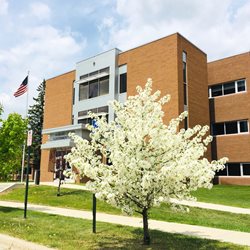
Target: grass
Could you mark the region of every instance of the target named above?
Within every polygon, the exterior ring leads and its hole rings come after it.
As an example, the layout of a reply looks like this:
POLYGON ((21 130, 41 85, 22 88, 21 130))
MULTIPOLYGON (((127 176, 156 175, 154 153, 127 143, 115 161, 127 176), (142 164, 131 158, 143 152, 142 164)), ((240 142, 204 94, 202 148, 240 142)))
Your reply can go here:
POLYGON ((27 220, 23 219, 23 211, 18 209, 0 207, 0 233, 8 234, 13 236, 42 244, 47 246, 65 250, 84 249, 142 249, 180 249, 191 250, 196 249, 211 250, 224 249, 233 250, 237 249, 242 250, 246 250, 250 248, 242 246, 210 240, 197 238, 178 234, 171 234, 153 230, 149 233, 151 233, 152 242, 150 246, 146 246, 142 245, 142 240, 143 234, 142 229, 140 229, 105 223, 97 223, 97 234, 92 233, 91 221, 53 215, 44 214, 37 212, 29 211, 27 220))
POLYGON ((244 186, 222 185, 214 185, 212 189, 211 190, 205 189, 200 189, 193 193, 194 196, 197 197, 198 201, 212 203, 239 207, 246 208, 250 208, 250 186, 244 186))
MULTIPOLYGON (((182 213, 174 211, 164 204, 159 207, 151 209, 150 218, 152 219, 173 222, 211 227, 232 230, 246 232, 250 232, 250 215, 236 214, 226 212, 196 208, 190 208, 190 213, 182 213)), ((79 190, 62 189, 62 195, 59 197, 56 196, 57 190, 55 187, 39 186, 33 186, 29 188, 29 201, 30 203, 77 209, 84 210, 91 210, 92 202, 92 195, 90 192, 79 190)), ((23 202, 24 192, 24 188, 22 187, 0 195, 0 200, 9 200, 23 202)), ((114 214, 121 214, 120 210, 111 206, 104 202, 97 200, 97 211, 114 214)))

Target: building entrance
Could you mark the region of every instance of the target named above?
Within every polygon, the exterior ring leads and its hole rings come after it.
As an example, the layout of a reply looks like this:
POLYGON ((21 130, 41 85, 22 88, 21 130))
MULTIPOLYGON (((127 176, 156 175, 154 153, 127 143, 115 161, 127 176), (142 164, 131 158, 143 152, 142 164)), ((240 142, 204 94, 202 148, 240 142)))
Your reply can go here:
POLYGON ((54 168, 55 166, 54 173, 54 179, 59 179, 64 180, 63 171, 66 170, 71 170, 70 164, 65 161, 64 156, 70 152, 70 149, 62 149, 64 150, 57 149, 55 152, 55 163, 54 168))

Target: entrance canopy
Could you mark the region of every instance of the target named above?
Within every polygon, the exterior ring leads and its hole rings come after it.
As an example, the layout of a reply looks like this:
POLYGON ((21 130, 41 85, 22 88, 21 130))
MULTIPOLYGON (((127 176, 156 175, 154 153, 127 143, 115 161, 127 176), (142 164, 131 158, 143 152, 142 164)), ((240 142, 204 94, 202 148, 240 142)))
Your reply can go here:
POLYGON ((70 148, 74 146, 74 145, 73 141, 69 138, 68 134, 70 133, 74 133, 81 137, 85 139, 89 139, 89 130, 87 130, 83 124, 79 124, 75 125, 72 125, 47 129, 42 130, 42 134, 48 135, 48 139, 45 143, 41 145, 41 149, 46 149, 65 148, 70 148))

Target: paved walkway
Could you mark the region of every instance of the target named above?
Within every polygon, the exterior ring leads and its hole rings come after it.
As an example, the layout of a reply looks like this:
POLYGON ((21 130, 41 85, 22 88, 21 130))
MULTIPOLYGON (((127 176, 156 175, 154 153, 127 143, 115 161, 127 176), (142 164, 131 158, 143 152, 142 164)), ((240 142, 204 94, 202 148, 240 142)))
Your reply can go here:
MULTIPOLYGON (((227 230, 198 226, 166 222, 154 220, 149 220, 149 228, 166 232, 171 233, 178 233, 203 238, 216 240, 233 243, 237 244, 250 246, 250 233, 246 233, 242 232, 227 230)), ((28 204, 28 210, 38 211, 44 213, 53 214, 71 217, 92 220, 92 213, 87 211, 83 211, 71 209, 67 209, 40 205, 28 204)), ((129 226, 136 227, 142 227, 142 220, 139 218, 123 216, 100 213, 97 213, 97 221, 99 221, 129 226)), ((14 202, 0 201, 0 206, 19 208, 23 208, 23 204, 14 202)))
POLYGON ((17 187, 24 184, 19 183, 15 183, 7 182, 5 183, 0 183, 0 193, 6 191, 17 187))
MULTIPOLYGON (((178 201, 174 199, 172 199, 173 202, 184 205, 188 206, 201 208, 228 212, 242 214, 249 214, 250 216, 250 209, 245 208, 235 207, 223 205, 208 203, 201 202, 183 201, 178 201)), ((62 188, 77 189, 83 190, 87 190, 85 186, 83 185, 71 184, 67 183, 61 185, 62 188)), ((42 182, 39 184, 43 185, 52 186, 58 186, 58 183, 54 182, 42 182)))
POLYGON ((52 248, 50 248, 37 244, 20 239, 3 234, 0 234, 0 249, 3 250, 52 250, 52 248))

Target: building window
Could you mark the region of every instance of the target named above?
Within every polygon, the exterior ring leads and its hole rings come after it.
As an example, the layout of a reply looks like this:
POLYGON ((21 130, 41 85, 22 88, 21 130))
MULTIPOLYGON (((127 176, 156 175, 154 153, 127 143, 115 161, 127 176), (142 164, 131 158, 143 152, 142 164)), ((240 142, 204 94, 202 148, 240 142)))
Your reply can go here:
POLYGON ((183 61, 183 82, 186 83, 187 83, 187 67, 186 62, 183 61))
POLYGON ((73 106, 75 103, 75 88, 73 88, 73 98, 72 96, 73 100, 73 106))
POLYGON ((239 80, 237 83, 237 91, 239 92, 247 90, 246 89, 246 87, 245 80, 239 80))
POLYGON ((213 86, 212 85, 209 89, 209 98, 220 96, 228 95, 229 94, 233 94, 241 92, 246 91, 246 80, 244 79, 240 79, 242 80, 238 80, 226 83, 213 86))
POLYGON ((239 122, 240 130, 241 133, 248 132, 248 123, 245 119, 244 121, 241 121, 239 122))
POLYGON ((187 85, 185 82, 183 86, 184 86, 184 105, 187 105, 187 85))
POLYGON ((120 82, 120 88, 119 92, 122 93, 128 92, 127 91, 127 73, 124 73, 120 75, 120 80, 119 78, 120 82))
POLYGON ((250 176, 250 163, 227 163, 225 166, 225 168, 217 173, 218 176, 250 176))
POLYGON ((88 99, 89 94, 89 90, 88 83, 82 83, 84 84, 80 84, 79 87, 79 100, 81 100, 88 99))
POLYGON ((104 77, 100 79, 99 87, 99 89, 100 87, 99 92, 100 97, 101 95, 105 95, 109 93, 109 77, 107 76, 108 77, 104 77))
POLYGON ((182 56, 183 60, 182 62, 183 66, 183 83, 185 84, 186 83, 187 85, 187 54, 184 50, 183 52, 183 58, 182 56))
POLYGON ((99 84, 98 83, 98 79, 96 80, 90 81, 89 84, 89 98, 93 98, 98 96, 99 88, 98 89, 99 84))
POLYGON ((242 120, 240 121, 232 121, 228 122, 216 123, 212 124, 212 131, 214 136, 219 135, 234 134, 247 133, 248 131, 248 121, 246 120, 242 120))
POLYGON ((224 84, 223 86, 224 88, 223 87, 224 91, 224 95, 231 94, 235 93, 235 83, 234 82, 232 83, 224 84))
MULTIPOLYGON (((78 124, 86 124, 93 125, 93 119, 89 117, 87 118, 79 119, 78 122, 78 124)), ((108 114, 106 114, 105 117, 108 123, 108 114)), ((105 115, 99 115, 101 116, 97 116, 100 118, 105 115)))
POLYGON ((218 85, 216 86, 215 86, 211 88, 212 90, 212 97, 221 96, 223 92, 222 91, 222 85, 218 85))
POLYGON ((250 176, 250 163, 243 163, 242 165, 243 175, 247 175, 250 176))
POLYGON ((91 126, 92 122, 92 119, 89 117, 88 112, 91 112, 98 115, 99 117, 106 116, 106 120, 108 121, 108 106, 103 106, 101 107, 95 108, 87 110, 81 111, 78 112, 78 124, 90 124, 91 126))
POLYGON ((233 121, 235 122, 226 122, 225 125, 226 130, 225 133, 228 134, 237 134, 238 132, 237 122, 233 121))
POLYGON ((83 116, 87 116, 88 112, 88 110, 84 110, 86 111, 82 111, 78 112, 78 117, 83 116))
POLYGON ((188 119, 189 118, 185 117, 184 122, 184 129, 187 130, 188 128, 188 119))
POLYGON ((90 73, 83 75, 80 76, 80 80, 87 80, 85 81, 93 80, 95 78, 99 78, 103 76, 109 75, 109 67, 105 68, 104 68, 90 73))
POLYGON ((225 128, 224 123, 215 123, 215 125, 214 123, 212 127, 213 129, 213 135, 221 135, 225 134, 225 128))
MULTIPOLYGON (((182 53, 182 64, 183 84, 183 98, 184 106, 184 110, 188 110, 188 88, 187 71, 187 54, 184 50, 182 53)), ((187 116, 184 120, 184 128, 187 129, 188 129, 188 120, 187 116)))
POLYGON ((109 76, 106 76, 101 78, 92 80, 81 84, 79 86, 79 101, 92 98, 99 96, 105 95, 109 93, 109 76))
POLYGON ((227 166, 228 172, 228 176, 241 176, 241 172, 240 167, 241 167, 239 163, 228 163, 227 166))

